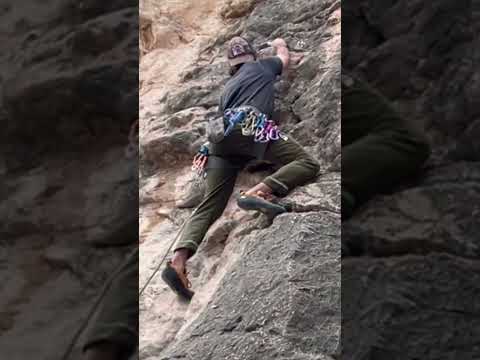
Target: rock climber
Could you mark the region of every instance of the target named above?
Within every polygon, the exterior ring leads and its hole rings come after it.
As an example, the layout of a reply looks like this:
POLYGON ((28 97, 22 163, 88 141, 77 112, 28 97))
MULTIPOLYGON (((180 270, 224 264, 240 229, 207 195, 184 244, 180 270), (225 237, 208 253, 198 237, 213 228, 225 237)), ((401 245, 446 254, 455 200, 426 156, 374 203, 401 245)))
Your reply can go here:
POLYGON ((365 82, 349 73, 342 71, 342 189, 341 193, 342 203, 342 219, 346 220, 352 216, 354 210, 374 195, 385 191, 389 191, 420 169, 430 155, 430 145, 424 133, 417 127, 397 112, 386 98, 365 82))
POLYGON ((190 300, 194 294, 190 289, 191 285, 187 275, 187 260, 195 254, 208 229, 222 214, 233 191, 237 174, 250 161, 256 159, 266 160, 279 166, 278 170, 254 187, 240 194, 237 199, 238 207, 248 210, 258 210, 272 217, 287 210, 275 200, 285 196, 294 188, 315 178, 319 170, 319 163, 309 154, 290 136, 280 131, 277 124, 273 121, 275 92, 274 84, 277 79, 288 67, 290 62, 300 60, 291 57, 285 40, 277 38, 270 44, 277 55, 263 59, 258 59, 257 54, 251 45, 245 38, 235 37, 227 45, 227 57, 231 77, 224 86, 219 105, 219 113, 223 120, 222 129, 225 125, 225 136, 220 142, 210 144, 206 175, 206 191, 205 198, 187 222, 175 246, 173 258, 168 263, 162 274, 163 280, 182 298, 190 300))

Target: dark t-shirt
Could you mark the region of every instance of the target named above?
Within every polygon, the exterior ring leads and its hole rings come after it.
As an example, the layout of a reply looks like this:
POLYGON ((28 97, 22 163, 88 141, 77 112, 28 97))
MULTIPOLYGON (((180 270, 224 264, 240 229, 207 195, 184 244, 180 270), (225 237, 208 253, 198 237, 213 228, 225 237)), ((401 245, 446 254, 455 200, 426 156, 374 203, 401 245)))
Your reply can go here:
POLYGON ((279 57, 273 57, 266 59, 258 60, 254 62, 245 63, 238 71, 226 84, 220 102, 219 109, 222 113, 226 109, 246 105, 250 105, 255 107, 260 111, 266 114, 271 118, 274 110, 274 83, 277 76, 281 74, 283 64, 279 57))

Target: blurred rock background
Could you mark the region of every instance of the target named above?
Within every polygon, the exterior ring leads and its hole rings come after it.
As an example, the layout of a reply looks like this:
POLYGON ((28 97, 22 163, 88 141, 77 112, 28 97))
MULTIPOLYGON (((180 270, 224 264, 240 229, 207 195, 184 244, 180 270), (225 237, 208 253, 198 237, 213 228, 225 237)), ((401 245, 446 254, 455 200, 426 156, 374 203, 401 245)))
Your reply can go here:
POLYGON ((3 1, 0 7, 0 37, 3 49, 0 55, 0 222, 0 344, 3 359, 57 359, 64 350, 108 276, 131 248, 137 246, 137 225, 138 193, 136 189, 138 163, 133 159, 126 159, 125 154, 130 126, 138 119, 138 4, 134 1, 117 1, 105 3, 90 1, 64 1, 48 0, 43 2, 3 1))
POLYGON ((479 1, 386 1, 364 0, 342 2, 342 66, 368 81, 393 101, 398 110, 418 126, 425 128, 433 146, 433 153, 421 177, 389 194, 380 195, 365 205, 354 218, 342 225, 342 241, 354 244, 367 256, 347 259, 342 260, 342 339, 344 355, 347 359, 476 359, 480 357, 480 349, 476 341, 479 335, 478 302, 474 301, 480 294, 479 248, 480 212, 479 91, 479 1))

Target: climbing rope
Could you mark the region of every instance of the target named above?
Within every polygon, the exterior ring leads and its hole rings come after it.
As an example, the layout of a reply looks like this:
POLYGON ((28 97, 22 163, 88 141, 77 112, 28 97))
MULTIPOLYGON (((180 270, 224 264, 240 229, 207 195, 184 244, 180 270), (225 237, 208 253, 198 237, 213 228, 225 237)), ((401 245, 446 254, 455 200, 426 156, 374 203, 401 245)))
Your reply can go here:
MULTIPOLYGON (((122 262, 111 277, 108 278, 101 292, 91 307, 87 315, 77 331, 72 338, 66 350, 60 360, 70 360, 72 352, 80 337, 90 322, 114 281, 116 279, 123 269, 125 262, 122 262)), ((227 178, 214 189, 199 205, 182 225, 176 236, 170 244, 165 254, 142 288, 139 293, 139 299, 163 265, 167 257, 170 253, 179 236, 183 231, 187 223, 191 219, 198 209, 218 193, 227 182, 233 179, 235 175, 227 178)), ((138 249, 137 247, 129 256, 134 256, 138 249)))
MULTIPOLYGON (((79 339, 95 314, 102 301, 111 287, 114 281, 119 275, 122 272, 125 262, 122 262, 115 270, 113 274, 108 278, 102 290, 89 310, 85 318, 69 343, 63 355, 60 359, 63 360, 67 360, 71 359, 72 352, 79 339)), ((227 182, 233 179, 237 175, 232 175, 215 187, 212 191, 196 208, 182 225, 179 231, 169 246, 165 254, 142 288, 139 293, 139 299, 161 268, 188 222, 202 205, 203 205, 219 192, 227 182)), ((138 125, 138 119, 131 127, 129 135, 129 143, 126 150, 126 157, 129 158, 139 149, 134 146, 137 138, 136 129, 138 125)), ((202 165, 204 169, 208 158, 208 147, 204 145, 201 148, 199 152, 204 158, 197 158, 197 162, 193 161, 195 165, 202 165)), ((137 247, 129 256, 134 256, 138 251, 137 247)))
MULTIPOLYGON (((238 123, 240 124, 243 136, 254 136, 254 142, 267 142, 281 138, 286 139, 272 120, 267 120, 265 114, 257 115, 253 110, 247 111, 243 110, 237 111, 229 109, 224 113, 224 118, 227 122, 227 128, 224 136, 228 136, 238 123)), ((86 317, 73 337, 60 360, 69 360, 75 346, 83 332, 88 325, 114 281, 122 271, 124 263, 123 261, 110 278, 108 278, 101 292, 91 307, 86 317)), ((226 183, 233 179, 237 175, 232 175, 215 187, 211 193, 203 200, 182 225, 179 231, 169 246, 164 256, 145 283, 139 293, 139 299, 160 270, 189 220, 193 217, 197 210, 220 191, 226 183)), ((201 176, 207 176, 205 171, 209 154, 208 147, 203 145, 194 158, 192 168, 195 171, 201 176)), ((125 152, 126 157, 130 158, 138 152, 138 120, 132 124, 129 134, 129 143, 125 152)), ((129 256, 134 256, 138 249, 137 247, 129 256)))

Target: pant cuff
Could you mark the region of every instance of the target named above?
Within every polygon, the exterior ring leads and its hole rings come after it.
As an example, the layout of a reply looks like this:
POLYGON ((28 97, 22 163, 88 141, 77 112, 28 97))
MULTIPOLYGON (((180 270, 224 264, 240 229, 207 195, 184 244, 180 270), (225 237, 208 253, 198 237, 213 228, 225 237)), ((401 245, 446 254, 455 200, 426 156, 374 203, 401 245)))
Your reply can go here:
POLYGON ((265 178, 263 182, 273 190, 274 195, 280 196, 284 196, 288 194, 290 190, 288 186, 286 184, 271 176, 265 178))
POLYGON ((178 243, 179 244, 175 246, 174 251, 174 252, 181 249, 185 249, 189 250, 189 257, 193 256, 196 252, 198 248, 198 244, 193 241, 189 240, 185 241, 182 241, 178 243))

